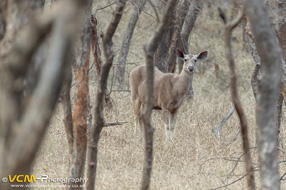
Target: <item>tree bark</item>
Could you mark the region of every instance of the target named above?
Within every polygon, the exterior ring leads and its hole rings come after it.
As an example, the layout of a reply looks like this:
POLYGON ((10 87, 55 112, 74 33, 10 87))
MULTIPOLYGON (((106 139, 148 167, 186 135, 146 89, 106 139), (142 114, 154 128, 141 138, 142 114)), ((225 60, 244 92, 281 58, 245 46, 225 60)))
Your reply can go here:
POLYGON ((73 131, 72 112, 72 108, 71 103, 70 92, 72 80, 72 73, 71 66, 70 63, 67 67, 65 75, 65 80, 63 85, 62 94, 62 102, 64 114, 64 118, 63 120, 66 133, 67 137, 68 144, 69 150, 69 168, 71 167, 73 152, 73 131))
POLYGON ((256 120, 258 128, 258 139, 259 157, 261 181, 262 189, 280 189, 280 184, 278 166, 277 139, 277 130, 274 117, 275 109, 275 103, 278 96, 282 67, 281 69, 282 54, 281 50, 277 42, 274 30, 272 28, 266 8, 264 3, 259 0, 245 0, 244 5, 249 22, 250 22, 251 30, 254 36, 254 41, 256 45, 258 53, 261 59, 261 65, 262 77, 259 88, 260 90, 256 107, 256 120))
MULTIPOLYGON (((47 19, 42 17, 37 19, 35 18, 31 19, 29 26, 23 29, 23 26, 27 23, 30 16, 34 12, 32 7, 36 4, 36 1, 31 1, 30 4, 26 0, 17 2, 13 1, 7 1, 6 16, 6 29, 7 29, 5 37, 0 43, 1 50, 0 53, 1 70, 0 71, 3 78, 0 83, 2 91, 2 97, 3 103, 9 105, 9 106, 0 117, 3 127, 0 132, 5 136, 12 139, 6 139, 4 142, 8 143, 9 141, 13 141, 13 129, 18 126, 12 126, 13 122, 18 122, 22 115, 23 109, 23 82, 29 68, 30 63, 33 54, 39 45, 51 28, 52 19, 47 19), (16 31, 22 31, 17 36, 16 31), (17 22, 22 19, 23 23, 19 23, 17 22), (16 22, 11 24, 7 21, 16 22)), ((7 148, 11 145, 6 144, 7 148)))
MULTIPOLYGON (((76 56, 75 71, 75 78, 77 85, 77 96, 74 110, 73 115, 73 135, 74 139, 72 164, 70 170, 70 178, 79 178, 84 176, 84 170, 86 157, 87 141, 87 121, 89 109, 89 68, 90 52, 91 32, 91 28, 90 19, 92 4, 93 0, 88 0, 85 12, 85 20, 80 36, 80 40, 77 46, 77 52, 78 56, 76 56)), ((82 185, 82 182, 72 185, 71 189, 83 189, 83 187, 79 187, 82 185)))
POLYGON ((153 61, 155 52, 161 40, 163 40, 163 34, 165 30, 167 30, 171 22, 176 6, 176 0, 169 0, 166 11, 164 14, 163 19, 147 46, 144 47, 145 52, 145 56, 147 68, 147 103, 144 107, 142 118, 143 119, 145 139, 145 149, 144 158, 143 171, 141 185, 141 190, 148 190, 150 185, 151 179, 151 175, 153 159, 153 132, 154 130, 151 123, 151 117, 153 106, 153 99, 154 77, 154 65, 153 61))
POLYGON ((130 17, 128 25, 124 34, 124 37, 121 46, 121 48, 119 56, 117 63, 118 67, 116 74, 116 81, 115 81, 118 86, 123 89, 125 85, 124 81, 125 75, 126 62, 129 49, 131 41, 135 27, 140 15, 143 8, 146 3, 147 0, 140 0, 142 1, 138 1, 138 5, 134 5, 134 7, 132 15, 130 17))
POLYGON ((6 32, 6 18, 7 2, 6 0, 2 0, 0 3, 0 42, 3 39, 6 32))
POLYGON ((88 142, 87 163, 87 180, 88 178, 86 189, 88 190, 92 190, 94 189, 96 173, 97 165, 98 141, 99 143, 100 133, 105 124, 104 117, 103 109, 104 95, 107 89, 107 83, 109 72, 113 62, 114 54, 112 42, 112 38, 119 23, 122 16, 126 1, 127 0, 119 0, 111 22, 104 36, 103 41, 103 47, 105 59, 105 63, 102 68, 100 75, 96 97, 95 110, 95 116, 94 114, 95 122, 93 127, 90 131, 88 142))
POLYGON ((98 78, 98 80, 100 80, 100 76, 102 64, 101 51, 99 44, 98 32, 97 23, 96 15, 92 15, 91 17, 92 29, 92 33, 91 40, 92 54, 94 59, 94 63, 95 65, 96 71, 98 78))
POLYGON ((250 29, 249 23, 246 18, 246 22, 245 31, 248 36, 250 40, 251 48, 251 54, 255 62, 255 67, 252 74, 251 80, 251 84, 256 103, 257 103, 257 97, 259 92, 258 85, 259 87, 259 82, 258 77, 260 72, 261 62, 260 56, 258 55, 256 46, 254 42, 254 37, 250 29))
MULTIPOLYGON (((33 19, 26 18, 29 23, 25 25, 21 24, 17 26, 12 27, 12 23, 6 23, 11 26, 10 33, 0 42, 4 44, 10 42, 9 52, 1 51, 1 62, 7 63, 6 68, 1 64, 0 73, 1 71, 1 84, 0 99, 1 107, 7 108, 4 113, 2 108, 0 114, 1 142, 4 142, 0 147, 2 158, 0 162, 0 176, 5 176, 18 174, 25 175, 29 175, 33 161, 47 127, 57 101, 61 88, 64 74, 64 70, 69 60, 73 40, 75 35, 69 30, 77 31, 73 28, 77 28, 82 9, 82 1, 64 1, 58 5, 58 9, 42 14, 38 14, 34 15, 33 19), (42 40, 44 39, 52 28, 52 42, 51 53, 41 73, 39 80, 39 84, 31 96, 31 101, 24 110, 20 101, 18 101, 18 94, 21 90, 21 83, 18 78, 25 77, 26 72, 29 67, 29 63, 33 54, 42 40), (16 28, 22 31, 13 39, 10 35, 16 34, 11 30, 16 28), (2 133, 7 126, 11 127, 10 133, 2 133), (9 94, 14 94, 15 96, 6 97, 9 94), (15 111, 15 108, 21 109, 15 111), (3 145, 10 145, 4 147, 3 145)), ((18 3, 22 5, 7 9, 13 11, 10 16, 20 15, 19 12, 23 13, 23 10, 17 12, 19 8, 30 11, 26 6, 28 1, 9 1, 9 3, 18 3)), ((9 183, 0 183, 0 189, 11 189, 9 183)), ((34 2, 29 1, 30 5, 34 7, 34 2)), ((9 18, 10 21, 17 18, 9 18)))
MULTIPOLYGON (((169 72, 168 71, 168 51, 170 47, 170 42, 172 39, 174 28, 175 12, 174 12, 171 18, 170 24, 169 22, 168 25, 165 30, 162 34, 162 39, 159 43, 158 47, 156 49, 154 56, 154 65, 161 71, 165 73, 169 72)), ((166 2, 169 0, 163 0, 166 2)))
MULTIPOLYGON (((191 5, 189 8, 188 12, 183 25, 181 33, 181 39, 179 44, 179 48, 187 54, 189 53, 189 37, 194 26, 197 18, 203 7, 203 0, 192 0, 191 5)), ((192 98, 194 94, 192 85, 192 81, 189 85, 188 90, 188 95, 191 99, 192 98)), ((179 70, 179 74, 182 70, 183 66, 183 61, 179 59, 177 59, 178 66, 179 70)), ((193 76, 192 74, 191 81, 193 80, 193 76)))
MULTIPOLYGON (((92 15, 91 17, 92 29, 91 44, 92 48, 92 52, 94 60, 94 62, 98 78, 98 80, 100 80, 101 72, 102 63, 101 54, 101 49, 99 43, 99 39, 98 32, 96 15, 92 15)), ((112 110, 113 106, 111 98, 109 92, 108 94, 107 91, 104 94, 104 107, 108 109, 106 110, 112 110)))
POLYGON ((160 43, 155 53, 154 60, 154 66, 155 66, 161 71, 165 73, 169 72, 168 71, 168 50, 170 46, 170 42, 172 37, 173 31, 173 26, 171 23, 170 25, 162 35, 163 35, 163 39, 160 43))
POLYGON ((39 78, 40 72, 43 66, 47 59, 47 53, 49 50, 49 46, 48 42, 49 38, 48 38, 42 42, 41 43, 36 51, 32 57, 30 64, 30 66, 27 72, 27 74, 24 80, 24 85, 23 96, 24 96, 26 100, 23 104, 26 105, 30 99, 30 97, 36 87, 39 80, 39 78))
POLYGON ((278 32, 280 45, 282 49, 282 51, 283 59, 286 60, 286 27, 286 0, 279 0, 278 3, 278 32))
MULTIPOLYGON (((189 37, 194 26, 197 18, 202 9, 203 5, 203 0, 192 0, 191 5, 188 10, 181 32, 181 40, 179 44, 179 49, 180 49, 186 53, 186 54, 189 53, 189 47, 188 43, 189 41, 189 37)), ((178 59, 179 72, 181 72, 183 64, 183 61, 179 60, 178 59)))
POLYGON ((180 0, 176 9, 176 15, 174 23, 174 30, 171 41, 170 47, 168 51, 168 72, 174 73, 175 72, 176 64, 176 50, 179 43, 180 35, 186 15, 187 15, 188 9, 190 5, 190 0, 180 0))
POLYGON ((285 65, 286 57, 286 35, 285 37, 286 31, 286 0, 279 0, 278 3, 278 37, 280 45, 281 46, 283 59, 282 64, 283 72, 281 80, 280 93, 277 99, 276 104, 276 119, 277 131, 278 135, 280 134, 280 130, 282 111, 282 109, 283 99, 285 104, 286 104, 286 63, 285 65))

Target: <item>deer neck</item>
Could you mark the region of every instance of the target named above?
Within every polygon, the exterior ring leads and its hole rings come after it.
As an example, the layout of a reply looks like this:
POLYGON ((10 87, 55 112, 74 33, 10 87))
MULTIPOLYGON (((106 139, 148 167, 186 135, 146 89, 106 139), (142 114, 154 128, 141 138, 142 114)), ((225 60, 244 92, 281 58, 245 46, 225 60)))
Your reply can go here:
POLYGON ((184 70, 181 70, 183 71, 179 74, 177 82, 178 82, 178 90, 182 92, 183 93, 185 93, 187 88, 188 88, 190 83, 191 83, 193 77, 193 73, 190 73, 184 70))

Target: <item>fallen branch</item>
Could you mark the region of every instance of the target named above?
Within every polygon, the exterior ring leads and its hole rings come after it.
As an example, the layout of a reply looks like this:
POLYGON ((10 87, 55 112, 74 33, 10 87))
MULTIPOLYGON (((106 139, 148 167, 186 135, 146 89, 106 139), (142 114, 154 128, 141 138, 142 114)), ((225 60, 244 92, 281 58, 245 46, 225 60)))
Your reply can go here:
POLYGON ((213 134, 214 132, 216 136, 220 141, 220 133, 221 129, 226 121, 231 117, 235 110, 235 107, 234 104, 228 114, 224 117, 217 127, 217 128, 212 130, 213 134))
POLYGON ((128 123, 129 122, 123 121, 125 122, 113 122, 105 123, 104 127, 108 127, 112 126, 121 125, 128 123))

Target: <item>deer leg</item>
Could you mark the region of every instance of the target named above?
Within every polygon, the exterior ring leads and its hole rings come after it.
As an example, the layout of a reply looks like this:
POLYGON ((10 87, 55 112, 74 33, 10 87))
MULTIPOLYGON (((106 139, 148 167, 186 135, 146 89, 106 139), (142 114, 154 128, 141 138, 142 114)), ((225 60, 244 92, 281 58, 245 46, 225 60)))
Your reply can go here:
POLYGON ((143 140, 143 144, 145 141, 145 133, 144 124, 142 116, 142 114, 144 111, 144 106, 142 105, 140 109, 139 122, 139 128, 141 129, 143 140))
POLYGON ((166 135, 166 140, 169 140, 169 122, 170 124, 169 119, 169 111, 166 109, 162 108, 163 114, 163 119, 165 127, 166 135))
POLYGON ((178 111, 177 110, 173 112, 169 112, 169 138, 172 140, 174 137, 174 129, 176 121, 176 119, 178 111))
POLYGON ((133 110, 134 108, 135 122, 135 127, 134 134, 138 133, 137 132, 138 126, 138 123, 140 126, 140 120, 139 122, 140 118, 140 117, 141 101, 138 99, 134 101, 133 110))

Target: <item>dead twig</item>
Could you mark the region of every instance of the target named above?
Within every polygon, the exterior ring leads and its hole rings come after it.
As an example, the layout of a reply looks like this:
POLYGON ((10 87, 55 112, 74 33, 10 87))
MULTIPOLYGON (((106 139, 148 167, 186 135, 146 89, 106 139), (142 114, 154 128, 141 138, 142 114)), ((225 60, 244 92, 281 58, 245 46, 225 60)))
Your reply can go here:
POLYGON ((156 8, 151 0, 148 0, 149 3, 153 9, 156 15, 156 18, 158 19, 156 19, 159 24, 160 20, 159 15, 156 8))
POLYGON ((117 3, 116 1, 114 2, 109 4, 103 7, 99 8, 96 9, 95 14, 96 16, 97 11, 102 10, 113 5, 117 3))
POLYGON ((282 178, 286 175, 286 173, 284 173, 280 178, 280 180, 286 180, 282 178))
POLYGON ((128 123, 129 122, 123 121, 125 122, 111 122, 105 123, 104 127, 108 127, 112 126, 121 125, 128 123))

